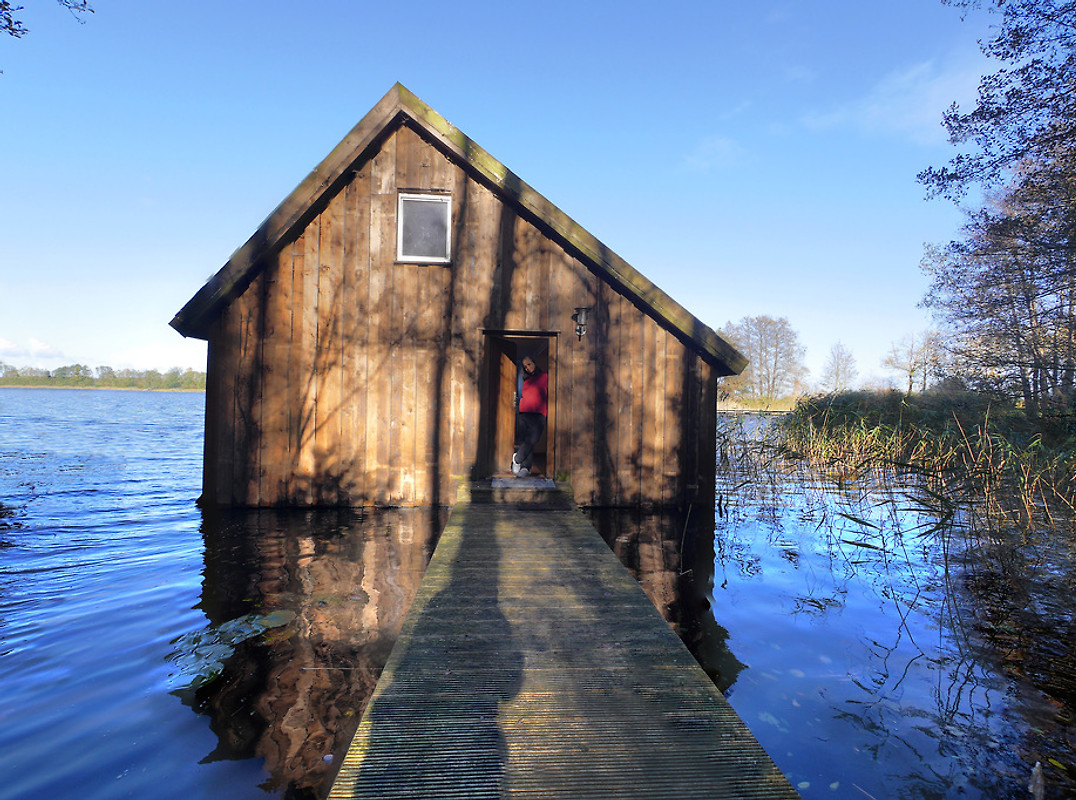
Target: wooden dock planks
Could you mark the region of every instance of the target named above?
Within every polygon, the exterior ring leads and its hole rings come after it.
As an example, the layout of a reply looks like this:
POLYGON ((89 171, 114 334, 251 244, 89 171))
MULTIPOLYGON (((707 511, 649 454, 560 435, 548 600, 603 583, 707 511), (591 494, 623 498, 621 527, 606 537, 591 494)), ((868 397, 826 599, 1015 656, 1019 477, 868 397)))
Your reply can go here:
POLYGON ((501 502, 459 503, 454 509, 394 649, 331 792, 329 798, 644 798, 797 798, 797 794, 584 516, 563 497, 550 500, 540 503, 501 502))

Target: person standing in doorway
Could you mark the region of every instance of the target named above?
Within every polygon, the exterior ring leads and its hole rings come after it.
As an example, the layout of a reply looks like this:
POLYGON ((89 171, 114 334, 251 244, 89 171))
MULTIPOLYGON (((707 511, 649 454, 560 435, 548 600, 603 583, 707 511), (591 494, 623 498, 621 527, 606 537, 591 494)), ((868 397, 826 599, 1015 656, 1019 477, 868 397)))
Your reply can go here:
POLYGON ((530 474, 533 463, 533 451, 545 428, 548 409, 548 373, 541 371, 532 357, 526 356, 521 360, 522 378, 517 413, 517 435, 519 443, 512 460, 512 471, 518 477, 525 477, 530 474))

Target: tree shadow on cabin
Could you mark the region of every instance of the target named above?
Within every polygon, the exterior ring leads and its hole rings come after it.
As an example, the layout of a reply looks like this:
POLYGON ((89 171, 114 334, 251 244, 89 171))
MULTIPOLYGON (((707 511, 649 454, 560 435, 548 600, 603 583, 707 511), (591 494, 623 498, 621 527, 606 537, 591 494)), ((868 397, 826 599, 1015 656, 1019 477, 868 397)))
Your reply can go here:
POLYGON ((355 773, 343 773, 336 784, 354 796, 374 798, 463 797, 493 800, 506 796, 505 783, 508 761, 507 741, 499 722, 499 708, 519 694, 525 658, 499 605, 498 590, 500 551, 493 525, 469 522, 476 506, 464 506, 453 523, 461 528, 459 549, 448 584, 426 603, 416 606, 419 615, 394 652, 391 667, 368 714, 370 729, 365 739, 362 760, 355 773))
MULTIPOLYGON (((714 510, 714 453, 701 453, 698 422, 700 403, 711 400, 716 409, 716 398, 700 391, 698 354, 671 325, 653 317, 639 302, 620 295, 611 284, 599 283, 592 314, 590 356, 596 366, 593 423, 596 507, 652 507, 659 504, 666 508, 693 509, 704 514, 714 510), (624 366, 625 359, 638 358, 640 367, 659 376, 664 371, 664 384, 651 379, 652 391, 666 392, 666 387, 677 386, 679 391, 663 396, 665 436, 674 431, 677 444, 650 456, 664 460, 649 477, 664 484, 662 489, 645 500, 647 435, 652 433, 653 420, 630 419, 635 398, 642 395, 648 377, 624 366), (614 303, 628 302, 645 318, 644 325, 655 324, 683 348, 679 359, 666 358, 663 369, 627 349, 626 330, 614 330, 614 303)), ((600 260, 612 260, 611 252, 603 248, 600 260)))
POLYGON ((349 745, 415 595, 447 512, 435 520, 428 509, 366 510, 204 510, 205 564, 200 608, 208 617, 208 625, 177 640, 170 660, 181 686, 173 693, 198 713, 207 715, 218 742, 205 761, 261 759, 268 776, 263 786, 291 798, 323 798, 349 745))

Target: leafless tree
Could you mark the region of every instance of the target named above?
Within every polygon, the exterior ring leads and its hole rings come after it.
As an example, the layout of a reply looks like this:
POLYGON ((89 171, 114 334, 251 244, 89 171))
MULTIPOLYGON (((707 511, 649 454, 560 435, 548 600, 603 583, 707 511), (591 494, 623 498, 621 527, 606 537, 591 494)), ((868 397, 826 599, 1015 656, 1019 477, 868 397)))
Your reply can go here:
POLYGON ((829 391, 838 392, 850 389, 858 376, 858 371, 854 357, 851 351, 840 342, 838 342, 832 346, 828 357, 823 369, 822 380, 822 387, 829 391))
POLYGON ((764 315, 743 317, 738 323, 729 322, 720 333, 750 359, 747 368, 739 375, 725 380, 724 389, 733 397, 766 405, 772 404, 775 400, 795 394, 805 379, 808 371, 803 362, 805 348, 800 344, 798 336, 785 317, 775 318, 764 315))
POLYGON ((927 331, 920 334, 906 336, 891 345, 890 351, 882 361, 882 366, 900 373, 907 378, 907 393, 910 394, 918 387, 920 391, 925 390, 938 375, 942 358, 940 338, 936 331, 927 331))

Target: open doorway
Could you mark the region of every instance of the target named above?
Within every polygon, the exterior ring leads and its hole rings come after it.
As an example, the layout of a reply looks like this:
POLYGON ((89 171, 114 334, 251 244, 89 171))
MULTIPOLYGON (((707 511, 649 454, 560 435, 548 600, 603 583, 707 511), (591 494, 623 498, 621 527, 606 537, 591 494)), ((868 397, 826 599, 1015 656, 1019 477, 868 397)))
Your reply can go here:
POLYGON ((532 475, 555 477, 554 435, 556 420, 555 386, 556 382, 556 335, 548 333, 513 332, 486 332, 487 376, 486 418, 482 421, 485 446, 485 472, 488 477, 503 476, 512 477, 511 462, 517 441, 516 418, 519 392, 522 380, 521 363, 526 356, 533 359, 538 368, 548 374, 548 413, 545 430, 534 449, 532 475))

